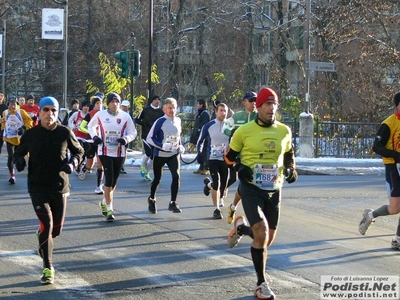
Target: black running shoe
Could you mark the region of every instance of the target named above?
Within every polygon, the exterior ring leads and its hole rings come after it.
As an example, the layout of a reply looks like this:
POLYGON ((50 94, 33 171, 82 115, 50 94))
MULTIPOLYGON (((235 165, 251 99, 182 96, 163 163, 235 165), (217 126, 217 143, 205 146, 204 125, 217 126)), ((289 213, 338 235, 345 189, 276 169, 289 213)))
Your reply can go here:
POLYGON ((156 200, 154 199, 150 199, 152 198, 148 197, 148 209, 150 213, 155 214, 157 213, 156 200))
POLYGON ((181 213, 182 211, 179 207, 177 203, 175 202, 177 201, 173 201, 169 203, 169 205, 168 209, 174 213, 181 213))
POLYGON ((205 185, 203 189, 203 192, 205 196, 209 196, 210 192, 210 190, 208 186, 208 183, 212 181, 207 177, 204 179, 204 183, 205 185))
POLYGON ((219 209, 215 209, 213 213, 213 218, 216 219, 222 219, 223 217, 221 211, 219 209))

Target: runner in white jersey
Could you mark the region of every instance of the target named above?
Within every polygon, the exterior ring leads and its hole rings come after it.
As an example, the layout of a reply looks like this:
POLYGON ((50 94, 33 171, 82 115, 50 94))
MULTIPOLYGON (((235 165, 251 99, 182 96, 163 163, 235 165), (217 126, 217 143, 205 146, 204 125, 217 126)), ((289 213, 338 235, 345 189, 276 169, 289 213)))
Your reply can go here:
POLYGON ((95 114, 88 124, 88 130, 93 139, 94 144, 98 146, 97 153, 103 165, 105 178, 104 189, 104 197, 100 205, 103 213, 107 221, 113 221, 115 217, 113 211, 113 195, 116 185, 124 160, 126 153, 126 148, 130 142, 136 138, 137 132, 134 124, 130 115, 119 108, 121 100, 120 96, 113 92, 107 95, 107 102, 108 108, 95 114))
POLYGON ((83 101, 81 105, 81 110, 74 112, 68 120, 68 126, 72 129, 76 136, 79 142, 84 149, 85 153, 81 164, 76 170, 77 175, 79 175, 80 179, 84 179, 85 175, 86 169, 85 163, 86 153, 90 147, 90 145, 87 141, 87 133, 84 132, 80 130, 80 125, 85 118, 89 111, 89 101, 83 101))

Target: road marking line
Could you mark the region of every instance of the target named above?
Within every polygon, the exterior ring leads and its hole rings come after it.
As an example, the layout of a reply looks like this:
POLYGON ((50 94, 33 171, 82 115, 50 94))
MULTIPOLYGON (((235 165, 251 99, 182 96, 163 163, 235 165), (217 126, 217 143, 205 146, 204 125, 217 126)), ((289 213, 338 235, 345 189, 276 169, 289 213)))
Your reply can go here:
MULTIPOLYGON (((56 279, 55 284, 51 286, 58 290, 65 290, 65 295, 71 292, 67 290, 74 290, 74 294, 71 294, 71 299, 78 297, 80 292, 84 292, 82 294, 87 297, 89 295, 93 298, 104 298, 104 295, 92 288, 90 283, 79 277, 75 274, 70 272, 61 271, 56 267, 56 279)), ((24 269, 27 275, 31 275, 37 277, 39 282, 40 276, 40 271, 42 267, 42 259, 38 255, 36 251, 29 250, 23 251, 4 251, 0 250, 0 261, 4 259, 15 264, 24 269)))

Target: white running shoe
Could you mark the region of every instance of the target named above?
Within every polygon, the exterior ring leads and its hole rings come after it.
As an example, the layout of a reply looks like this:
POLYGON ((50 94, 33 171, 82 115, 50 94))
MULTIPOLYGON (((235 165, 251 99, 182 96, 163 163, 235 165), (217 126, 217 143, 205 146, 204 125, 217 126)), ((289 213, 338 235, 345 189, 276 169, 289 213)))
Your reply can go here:
POLYGON ((236 247, 238 243, 239 243, 243 236, 243 234, 239 234, 237 230, 240 225, 250 226, 244 216, 237 216, 234 222, 234 227, 230 232, 227 239, 229 247, 232 248, 236 247))
POLYGON ((363 217, 359 225, 359 231, 361 235, 365 235, 365 234, 367 231, 372 222, 375 222, 375 220, 372 215, 373 210, 371 209, 365 209, 363 213, 363 217))
POLYGON ((97 187, 96 186, 95 193, 98 194, 103 194, 104 193, 103 186, 101 185, 97 187))
POLYGON ((393 238, 391 244, 391 248, 395 250, 400 250, 400 238, 399 236, 395 236, 395 238, 393 238))
POLYGON ((254 295, 259 299, 264 299, 271 300, 275 299, 275 295, 269 286, 270 285, 266 282, 264 282, 257 286, 254 292, 254 295))

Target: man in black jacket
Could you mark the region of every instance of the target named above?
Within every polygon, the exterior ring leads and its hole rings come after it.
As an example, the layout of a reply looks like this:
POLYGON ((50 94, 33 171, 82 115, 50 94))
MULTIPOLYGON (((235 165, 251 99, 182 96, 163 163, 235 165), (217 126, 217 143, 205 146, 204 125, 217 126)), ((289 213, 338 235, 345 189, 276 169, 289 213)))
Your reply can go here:
MULTIPOLYGON (((207 105, 205 100, 201 99, 197 101, 197 107, 198 111, 195 119, 194 128, 190 138, 191 147, 196 147, 198 139, 200 135, 201 130, 204 125, 210 121, 210 116, 207 110, 207 105)), ((208 166, 208 153, 209 141, 205 139, 202 152, 198 154, 197 158, 199 165, 199 169, 193 172, 195 174, 209 175, 210 174, 208 166)))
POLYGON ((28 191, 30 195, 32 204, 40 224, 40 228, 37 232, 39 243, 39 247, 38 251, 43 260, 43 275, 41 279, 41 284, 50 284, 54 283, 54 270, 52 261, 53 243, 53 238, 57 237, 61 232, 65 217, 67 198, 70 192, 68 175, 78 166, 82 159, 84 151, 71 129, 61 125, 57 124, 59 104, 55 98, 51 97, 46 97, 40 100, 40 124, 26 131, 21 138, 20 145, 15 149, 14 156, 14 160, 17 171, 21 172, 25 168, 26 164, 24 156, 29 153, 28 174, 28 191), (67 150, 69 150, 71 158, 67 158, 67 150))
POLYGON ((151 99, 151 104, 143 109, 139 116, 135 120, 135 124, 141 125, 142 129, 141 138, 142 136, 142 151, 143 155, 140 173, 142 177, 146 180, 151 181, 150 173, 149 172, 151 168, 152 164, 152 150, 150 145, 146 141, 147 136, 153 124, 156 120, 164 115, 164 113, 160 104, 160 98, 158 95, 154 95, 151 99))

